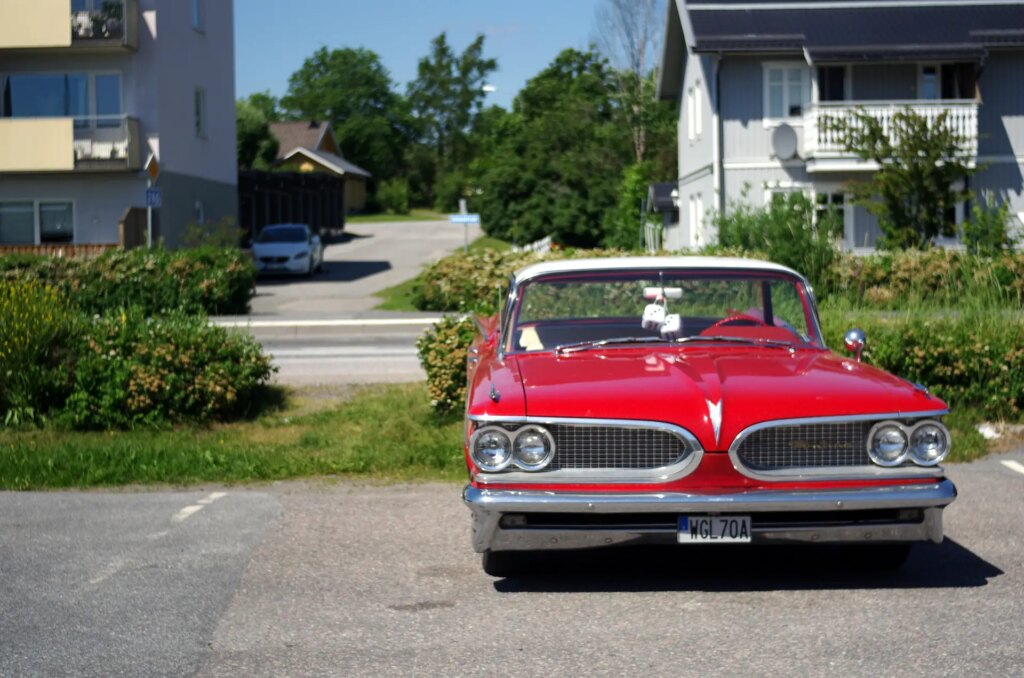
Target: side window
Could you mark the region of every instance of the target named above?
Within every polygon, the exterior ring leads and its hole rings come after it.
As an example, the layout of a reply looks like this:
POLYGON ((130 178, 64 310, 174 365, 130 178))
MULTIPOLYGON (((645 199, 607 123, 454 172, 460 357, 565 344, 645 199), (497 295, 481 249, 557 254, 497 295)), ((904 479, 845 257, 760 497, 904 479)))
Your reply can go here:
POLYGON ((206 27, 205 22, 205 0, 192 0, 192 25, 195 30, 201 32, 205 32, 206 27))
POLYGON ((203 139, 207 138, 207 102, 206 89, 201 87, 196 87, 194 97, 194 106, 195 126, 196 136, 203 139))
POLYGON ((802 116, 810 100, 809 70, 806 66, 797 64, 789 65, 780 65, 766 64, 764 68, 764 119, 781 120, 802 116))

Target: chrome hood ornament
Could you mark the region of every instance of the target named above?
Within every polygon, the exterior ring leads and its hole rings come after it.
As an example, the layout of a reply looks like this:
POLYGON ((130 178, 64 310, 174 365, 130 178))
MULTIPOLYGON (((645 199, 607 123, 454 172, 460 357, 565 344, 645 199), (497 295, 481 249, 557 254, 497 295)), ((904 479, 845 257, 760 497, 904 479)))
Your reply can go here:
POLYGON ((722 422, 722 402, 713 403, 709 400, 706 400, 706 404, 708 408, 709 417, 713 427, 715 438, 716 447, 719 442, 721 424, 722 422))

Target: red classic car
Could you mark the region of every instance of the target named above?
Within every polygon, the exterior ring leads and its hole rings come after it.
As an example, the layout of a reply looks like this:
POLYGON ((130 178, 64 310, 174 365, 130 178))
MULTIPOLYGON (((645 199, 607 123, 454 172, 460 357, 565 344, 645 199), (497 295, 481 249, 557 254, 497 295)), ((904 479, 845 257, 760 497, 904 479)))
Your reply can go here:
POLYGON ((478 321, 480 335, 470 349, 465 454, 470 480, 462 495, 472 514, 472 543, 489 575, 504 576, 521 566, 520 552, 658 543, 699 544, 804 542, 860 544, 878 566, 895 567, 903 562, 913 541, 942 541, 942 509, 956 498, 956 490, 939 466, 952 444, 942 420, 948 406, 923 388, 859 361, 864 334, 852 329, 845 342, 855 357, 836 356, 824 344, 811 285, 797 272, 773 263, 729 258, 667 257, 559 261, 528 266, 512 276, 503 310, 498 316, 478 321))

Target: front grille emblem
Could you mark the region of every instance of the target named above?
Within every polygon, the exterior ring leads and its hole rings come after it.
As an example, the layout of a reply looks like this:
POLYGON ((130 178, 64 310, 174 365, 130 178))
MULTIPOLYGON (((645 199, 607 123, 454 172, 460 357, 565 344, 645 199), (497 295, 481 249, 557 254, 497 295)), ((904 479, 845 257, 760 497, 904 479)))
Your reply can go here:
POLYGON ((722 419, 722 402, 713 403, 709 400, 706 400, 710 419, 713 427, 715 438, 716 447, 719 442, 720 430, 722 419))

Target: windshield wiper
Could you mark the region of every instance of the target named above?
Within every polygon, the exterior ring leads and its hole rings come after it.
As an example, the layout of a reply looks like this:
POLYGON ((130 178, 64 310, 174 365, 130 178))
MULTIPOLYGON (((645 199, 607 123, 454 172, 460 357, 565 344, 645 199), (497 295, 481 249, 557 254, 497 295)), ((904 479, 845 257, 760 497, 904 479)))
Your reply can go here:
POLYGON ((629 336, 625 337, 611 338, 600 340, 593 340, 583 341, 557 346, 554 350, 555 355, 566 353, 574 352, 616 344, 651 343, 667 343, 666 340, 659 337, 634 337, 629 336))
POLYGON ((709 342, 715 342, 747 344, 777 348, 781 348, 792 351, 796 350, 797 346, 790 342, 767 339, 749 338, 735 337, 716 335, 708 336, 693 336, 676 339, 674 343, 709 342))

